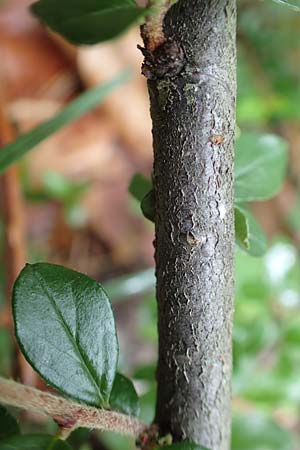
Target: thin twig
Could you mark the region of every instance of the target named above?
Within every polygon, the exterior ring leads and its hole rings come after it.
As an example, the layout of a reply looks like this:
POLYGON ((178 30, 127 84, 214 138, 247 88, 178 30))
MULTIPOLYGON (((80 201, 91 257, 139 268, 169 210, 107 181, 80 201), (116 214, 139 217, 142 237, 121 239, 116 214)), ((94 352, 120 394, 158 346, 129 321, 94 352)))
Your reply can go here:
MULTIPOLYGON (((11 295, 11 290, 14 282, 17 276, 24 265, 26 260, 24 221, 24 211, 19 182, 18 175, 18 170, 16 166, 12 166, 1 178, 1 206, 5 230, 5 246, 6 268, 5 272, 6 276, 5 284, 6 286, 6 306, 4 311, 5 321, 7 326, 12 330, 11 309, 10 301, 11 295)), ((0 147, 14 140, 16 136, 12 125, 6 116, 5 111, 4 98, 0 95, 0 147)))
MULTIPOLYGON (((25 264, 26 260, 25 214, 19 178, 18 167, 15 165, 9 168, 0 178, 1 201, 1 210, 4 224, 5 242, 5 277, 6 299, 5 306, 2 311, 1 324, 8 328, 12 336, 14 335, 11 311, 11 293, 14 281, 25 264)), ((12 141, 17 137, 13 126, 6 114, 6 102, 2 91, 0 91, 0 152, 2 146, 12 141)), ((17 366, 13 372, 25 383, 33 385, 35 384, 37 377, 20 352, 16 348, 17 358, 17 366)), ((4 80, 1 79, 2 87, 4 80)))
POLYGON ((45 414, 51 417, 65 430, 73 430, 80 427, 111 431, 123 434, 137 438, 140 434, 146 430, 146 425, 135 418, 117 412, 104 410, 73 402, 73 401, 47 393, 25 385, 0 377, 0 403, 21 408, 30 411, 45 414))
POLYGON ((151 13, 146 18, 145 24, 142 27, 142 36, 147 50, 152 52, 158 47, 164 43, 166 39, 164 34, 163 25, 164 18, 168 10, 173 3, 175 3, 170 0, 149 0, 148 5, 151 9, 151 13))

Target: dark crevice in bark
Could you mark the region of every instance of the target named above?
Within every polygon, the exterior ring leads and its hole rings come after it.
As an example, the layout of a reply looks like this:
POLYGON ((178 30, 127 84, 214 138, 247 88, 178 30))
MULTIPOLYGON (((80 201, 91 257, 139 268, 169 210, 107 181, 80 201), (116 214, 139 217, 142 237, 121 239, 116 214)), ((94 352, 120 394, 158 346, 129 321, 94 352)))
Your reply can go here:
POLYGON ((233 218, 233 145, 235 128, 236 66, 236 0, 181 0, 167 12, 164 23, 165 42, 154 50, 144 49, 145 62, 142 70, 148 79, 153 125, 154 160, 154 184, 156 203, 156 228, 155 249, 159 327, 158 393, 156 419, 162 434, 171 432, 175 440, 186 439, 203 445, 212 450, 230 450, 231 392, 233 288, 234 223, 233 218))

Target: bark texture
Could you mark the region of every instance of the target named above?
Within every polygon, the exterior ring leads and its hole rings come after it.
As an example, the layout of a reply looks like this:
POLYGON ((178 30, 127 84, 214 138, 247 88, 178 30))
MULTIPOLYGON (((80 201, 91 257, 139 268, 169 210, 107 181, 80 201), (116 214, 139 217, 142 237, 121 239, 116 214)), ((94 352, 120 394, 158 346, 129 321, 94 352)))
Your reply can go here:
POLYGON ((231 422, 231 388, 232 344, 234 228, 233 211, 233 147, 235 127, 236 67, 236 0, 179 0, 168 12, 164 20, 164 42, 154 49, 149 44, 150 37, 142 33, 145 43, 143 72, 148 79, 153 125, 154 157, 154 172, 153 176, 156 205, 156 228, 155 253, 157 272, 157 293, 159 324, 159 357, 157 374, 158 388, 156 419, 162 433, 171 432, 175 440, 189 440, 213 450, 229 450, 231 422))

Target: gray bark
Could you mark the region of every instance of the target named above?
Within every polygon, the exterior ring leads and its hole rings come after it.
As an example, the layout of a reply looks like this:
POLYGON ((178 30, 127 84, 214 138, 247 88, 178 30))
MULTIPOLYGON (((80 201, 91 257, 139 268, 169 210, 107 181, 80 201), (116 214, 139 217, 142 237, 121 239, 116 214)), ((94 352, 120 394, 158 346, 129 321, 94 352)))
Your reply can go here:
POLYGON ((233 206, 233 145, 235 128, 236 66, 236 0, 181 0, 167 12, 164 23, 165 42, 153 51, 144 50, 145 59, 143 70, 148 79, 153 125, 154 157, 154 172, 153 176, 156 204, 156 218, 155 257, 156 261, 159 341, 159 357, 157 374, 158 394, 155 420, 163 434, 171 432, 175 440, 189 440, 213 450, 228 450, 230 446, 231 412, 231 393, 234 231, 233 206))

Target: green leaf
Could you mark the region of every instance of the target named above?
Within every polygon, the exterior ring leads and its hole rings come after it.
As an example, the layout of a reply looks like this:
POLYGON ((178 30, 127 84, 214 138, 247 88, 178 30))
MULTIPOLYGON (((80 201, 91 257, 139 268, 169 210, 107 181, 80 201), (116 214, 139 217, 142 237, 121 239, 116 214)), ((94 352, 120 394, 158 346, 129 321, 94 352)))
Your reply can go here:
POLYGON ((130 26, 135 23, 146 14, 147 10, 138 7, 134 0, 40 0, 32 6, 32 11, 44 22, 51 28, 75 44, 95 44, 115 37, 124 31, 130 26))
POLYGON ((267 199, 272 197, 280 191, 286 173, 287 155, 287 143, 281 138, 274 135, 264 135, 260 136, 252 133, 243 133, 236 143, 235 164, 235 202, 244 202, 267 199))
POLYGON ((4 440, 0 442, 0 450, 71 450, 69 444, 64 441, 59 440, 53 436, 32 434, 34 435, 25 435, 13 436, 4 440))
POLYGON ((248 250, 250 246, 249 241, 249 225, 246 217, 243 213, 239 208, 235 208, 234 210, 235 226, 235 239, 237 244, 244 249, 248 250))
POLYGON ((243 216, 243 218, 239 224, 239 227, 244 229, 238 231, 242 237, 246 237, 242 233, 246 231, 242 222, 243 220, 246 224, 248 233, 246 241, 244 242, 236 236, 236 243, 244 250, 248 253, 253 256, 258 257, 262 256, 267 250, 268 245, 267 242, 267 238, 263 230, 252 214, 245 208, 240 205, 235 205, 235 212, 239 210, 239 217, 243 216))
POLYGON ((141 203, 141 209, 144 216, 150 221, 154 222, 155 210, 155 199, 153 187, 152 182, 148 179, 141 173, 138 173, 133 176, 129 186, 129 191, 133 197, 141 203))
POLYGON ((43 173, 42 178, 43 186, 48 196, 53 199, 58 200, 67 204, 73 204, 79 201, 80 197, 84 195, 87 191, 89 187, 89 183, 85 180, 76 181, 76 182, 68 180, 65 176, 60 173, 53 171, 48 170, 43 173))
POLYGON ((192 443, 185 442, 182 442, 178 443, 174 443, 174 444, 162 447, 165 450, 208 450, 208 449, 200 445, 192 443))
POLYGON ((13 163, 19 159, 44 140, 58 131, 63 127, 97 106, 106 96, 126 81, 129 77, 129 72, 125 71, 120 74, 107 83, 89 90, 82 94, 71 102, 54 117, 39 125, 27 133, 22 135, 14 141, 1 148, 0 157, 0 173, 13 163))
POLYGON ((144 380, 152 382, 155 380, 155 376, 156 368, 155 364, 151 363, 153 364, 149 363, 151 364, 147 364, 137 367, 134 373, 134 378, 138 379, 139 380, 144 380))
POLYGON ((282 4, 289 7, 289 8, 294 10, 295 11, 299 12, 300 10, 300 1, 298 0, 273 0, 277 3, 282 4))
POLYGON ((141 202, 146 195, 152 188, 152 182, 142 174, 140 173, 136 173, 132 178, 130 182, 128 190, 133 197, 140 202, 141 202))
POLYGON ((270 418, 259 413, 251 414, 250 413, 245 416, 234 417, 233 423, 232 442, 232 450, 293 450, 294 446, 293 443, 293 439, 289 432, 280 427, 270 418))
POLYGON ((100 285, 94 280, 84 275, 61 266, 44 263, 26 265, 15 282, 13 293, 13 312, 17 339, 24 355, 29 362, 48 383, 67 395, 85 403, 100 407, 108 407, 108 402, 115 376, 118 357, 118 345, 113 314, 108 298, 100 285))
POLYGON ((114 411, 116 410, 128 415, 133 416, 138 416, 140 411, 139 399, 133 384, 128 378, 121 374, 117 373, 115 379, 110 397, 110 405, 114 411))
POLYGON ((142 200, 141 205, 141 209, 143 213, 144 216, 149 220, 153 222, 154 222, 155 218, 155 196, 153 188, 152 190, 148 192, 144 198, 142 200))
POLYGON ((19 434, 20 432, 18 424, 15 418, 9 414, 7 410, 1 406, 0 407, 0 440, 1 440, 10 436, 13 435, 19 434))
MULTIPOLYGON (((8 330, 0 327, 0 375, 6 377, 11 377, 11 372, 13 365, 14 354, 12 338, 8 330)), ((1 296, 1 290, 3 287, 3 282, 1 278, 1 272, 0 274, 0 298, 1 296)), ((1 233, 0 229, 0 242, 4 243, 1 233)), ((1 303, 1 297, 0 299, 0 305, 1 303)), ((4 271, 6 269, 3 267, 4 271)))
MULTIPOLYGON (((106 450, 136 450, 135 439, 131 437, 112 432, 108 432, 104 431, 105 432, 101 432, 100 438, 102 446, 104 446, 102 448, 106 450)), ((91 449, 83 449, 83 448, 79 450, 93 450, 91 449)))
POLYGON ((132 298, 137 295, 144 295, 145 293, 153 291, 155 286, 155 275, 153 267, 145 270, 133 273, 116 278, 109 281, 104 284, 104 288, 112 302, 115 303, 124 299, 132 298))

